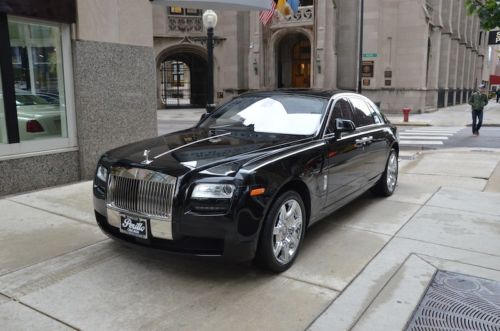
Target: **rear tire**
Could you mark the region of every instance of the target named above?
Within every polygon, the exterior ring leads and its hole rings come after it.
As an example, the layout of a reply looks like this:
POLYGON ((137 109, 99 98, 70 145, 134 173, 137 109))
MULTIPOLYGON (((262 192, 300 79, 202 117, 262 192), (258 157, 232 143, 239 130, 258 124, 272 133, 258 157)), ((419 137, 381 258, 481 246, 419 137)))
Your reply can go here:
POLYGON ((374 195, 385 197, 391 196, 394 192, 396 187, 398 175, 398 158, 395 149, 391 149, 386 165, 385 170, 382 176, 371 190, 374 195))
POLYGON ((256 262, 261 266, 273 272, 278 273, 282 272, 290 268, 298 254, 299 249, 304 237, 306 222, 306 211, 301 196, 294 191, 287 191, 278 197, 271 207, 268 214, 265 219, 256 256, 256 262))

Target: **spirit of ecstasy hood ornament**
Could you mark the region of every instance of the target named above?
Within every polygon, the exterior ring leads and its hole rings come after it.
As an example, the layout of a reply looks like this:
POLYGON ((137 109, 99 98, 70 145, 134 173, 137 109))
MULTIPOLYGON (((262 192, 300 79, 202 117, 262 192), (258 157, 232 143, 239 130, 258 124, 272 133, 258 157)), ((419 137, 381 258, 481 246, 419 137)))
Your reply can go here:
POLYGON ((145 151, 144 149, 143 155, 145 158, 145 160, 140 163, 142 164, 148 165, 150 164, 154 161, 153 160, 149 160, 149 156, 150 150, 146 149, 145 151))

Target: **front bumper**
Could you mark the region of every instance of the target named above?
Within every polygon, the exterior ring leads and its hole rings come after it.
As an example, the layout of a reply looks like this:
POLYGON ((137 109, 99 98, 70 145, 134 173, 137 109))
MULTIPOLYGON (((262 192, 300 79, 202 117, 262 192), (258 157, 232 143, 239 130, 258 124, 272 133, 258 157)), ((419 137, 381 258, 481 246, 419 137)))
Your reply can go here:
POLYGON ((260 228, 260 219, 249 217, 247 212, 239 212, 235 220, 231 215, 206 216, 186 213, 179 217, 174 217, 170 225, 166 226, 166 222, 150 221, 147 228, 148 233, 147 240, 119 232, 120 222, 116 223, 116 214, 106 207, 104 200, 94 197, 95 215, 97 223, 104 233, 115 239, 138 245, 162 250, 174 253, 198 256, 213 256, 235 261, 248 261, 254 258, 258 242, 258 235, 260 228), (154 232, 157 228, 168 229, 170 235, 173 239, 164 239, 154 232), (252 224, 250 231, 248 224, 252 224))

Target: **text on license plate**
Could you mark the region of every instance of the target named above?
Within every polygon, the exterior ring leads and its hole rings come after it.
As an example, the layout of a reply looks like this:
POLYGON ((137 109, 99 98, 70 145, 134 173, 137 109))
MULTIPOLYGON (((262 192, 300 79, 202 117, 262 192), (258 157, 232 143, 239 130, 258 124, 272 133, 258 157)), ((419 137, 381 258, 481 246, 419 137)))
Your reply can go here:
POLYGON ((148 235, 147 226, 147 219, 128 216, 129 215, 122 215, 121 218, 120 228, 120 232, 141 238, 147 239, 147 233, 148 235))

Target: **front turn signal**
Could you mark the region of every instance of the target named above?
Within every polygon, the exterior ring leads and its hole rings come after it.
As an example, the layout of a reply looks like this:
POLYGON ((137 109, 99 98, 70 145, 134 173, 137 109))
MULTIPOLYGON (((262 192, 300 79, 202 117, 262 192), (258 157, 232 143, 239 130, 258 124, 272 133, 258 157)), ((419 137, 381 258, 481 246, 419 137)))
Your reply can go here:
POLYGON ((252 189, 250 192, 250 196, 254 197, 257 196, 263 195, 265 192, 265 188, 255 188, 257 189, 252 189))

